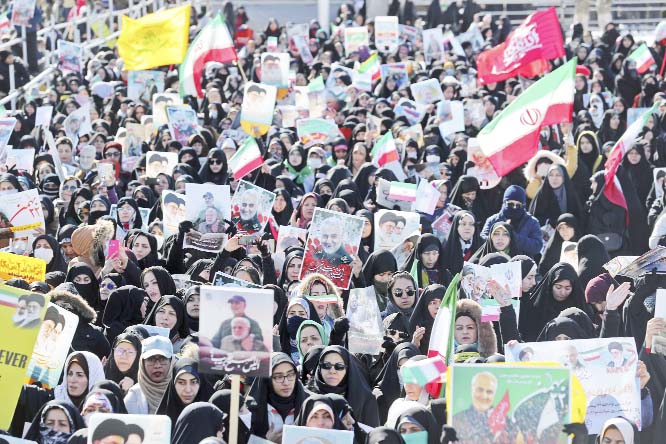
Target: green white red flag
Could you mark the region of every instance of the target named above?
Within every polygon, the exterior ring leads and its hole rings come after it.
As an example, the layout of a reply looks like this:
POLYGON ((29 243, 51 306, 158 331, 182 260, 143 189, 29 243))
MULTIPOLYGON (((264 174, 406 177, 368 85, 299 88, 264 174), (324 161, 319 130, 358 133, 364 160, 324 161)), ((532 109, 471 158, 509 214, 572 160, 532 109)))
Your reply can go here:
POLYGON ((650 67, 652 65, 656 63, 647 45, 643 43, 635 50, 628 56, 628 59, 636 62, 636 68, 638 73, 641 74, 645 73, 650 67))
POLYGON ((417 384, 424 387, 427 384, 440 379, 442 375, 446 372, 447 366, 444 360, 440 356, 414 361, 407 361, 400 369, 403 384, 417 384))
POLYGON ((200 98, 204 97, 201 81, 206 63, 213 62, 227 63, 238 59, 233 42, 224 20, 220 14, 219 14, 202 29, 189 46, 185 59, 179 69, 180 91, 181 96, 192 95, 200 98))
POLYGON ((262 165, 264 161, 258 145, 253 137, 248 137, 239 148, 229 161, 229 168, 236 180, 239 180, 262 165))
POLYGON ((571 122, 573 112, 574 82, 576 66, 576 58, 573 59, 536 82, 520 95, 482 130, 477 137, 481 150, 488 157, 498 176, 503 176, 525 163, 537 153, 541 127, 563 122, 571 122))
POLYGON ((400 161, 400 156, 397 150, 391 131, 387 131, 382 137, 377 140, 371 152, 371 155, 373 164, 379 168, 386 168, 391 170, 399 181, 405 180, 406 176, 402 168, 400 161))

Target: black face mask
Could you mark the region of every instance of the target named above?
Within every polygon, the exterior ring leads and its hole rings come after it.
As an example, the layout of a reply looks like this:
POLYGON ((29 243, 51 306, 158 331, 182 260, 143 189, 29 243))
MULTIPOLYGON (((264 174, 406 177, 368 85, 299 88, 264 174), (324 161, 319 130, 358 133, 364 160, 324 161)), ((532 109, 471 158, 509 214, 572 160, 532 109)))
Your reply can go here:
POLYGON ((287 330, 289 334, 290 338, 295 339, 299 327, 303 322, 307 320, 308 319, 295 315, 294 315, 287 320, 287 330))
POLYGON ((320 197, 322 201, 322 207, 325 207, 326 205, 332 197, 332 195, 326 194, 321 194, 320 197))
POLYGON ((136 201, 139 207, 144 208, 150 208, 149 202, 147 199, 143 198, 137 198, 136 201))

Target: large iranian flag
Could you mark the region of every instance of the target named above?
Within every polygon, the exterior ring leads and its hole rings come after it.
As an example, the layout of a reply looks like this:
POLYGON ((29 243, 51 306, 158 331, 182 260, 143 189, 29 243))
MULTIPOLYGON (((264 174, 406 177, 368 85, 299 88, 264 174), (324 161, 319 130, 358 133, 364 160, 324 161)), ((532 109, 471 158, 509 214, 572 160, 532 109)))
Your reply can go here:
POLYGON ((641 74, 645 73, 650 67, 652 65, 656 63, 647 45, 643 43, 635 50, 629 55, 628 59, 632 60, 636 62, 636 68, 638 73, 641 74))
POLYGON ((481 131, 477 137, 481 150, 488 157, 498 176, 503 176, 520 166, 534 156, 538 149, 540 131, 542 127, 566 121, 571 122, 573 113, 574 81, 576 65, 576 57, 536 82, 520 95, 504 110, 487 125, 481 131))
POLYGON ((179 69, 180 91, 181 96, 191 95, 203 98, 204 96, 201 84, 201 80, 206 63, 213 62, 227 63, 238 59, 232 40, 222 16, 219 14, 203 28, 191 43, 185 58, 179 69))
POLYGON ((229 170, 232 172, 234 179, 239 180, 263 164, 263 157, 254 137, 248 137, 239 148, 229 161, 229 170))

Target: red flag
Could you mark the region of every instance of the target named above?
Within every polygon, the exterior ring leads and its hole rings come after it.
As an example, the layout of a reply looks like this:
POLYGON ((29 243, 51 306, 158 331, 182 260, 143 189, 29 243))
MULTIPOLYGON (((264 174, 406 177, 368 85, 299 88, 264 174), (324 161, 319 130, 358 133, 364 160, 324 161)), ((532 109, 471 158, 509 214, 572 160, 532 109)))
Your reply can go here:
POLYGON ((502 81, 515 76, 533 77, 549 70, 549 60, 565 56, 562 32, 555 8, 551 7, 534 13, 527 17, 523 23, 511 33, 503 43, 480 54, 477 59, 477 67, 479 83, 484 84, 502 81))
POLYGON ((492 433, 496 434, 505 430, 506 428, 506 419, 508 415, 510 408, 509 391, 507 390, 504 395, 500 402, 493 408, 489 415, 488 421, 488 425, 492 433))

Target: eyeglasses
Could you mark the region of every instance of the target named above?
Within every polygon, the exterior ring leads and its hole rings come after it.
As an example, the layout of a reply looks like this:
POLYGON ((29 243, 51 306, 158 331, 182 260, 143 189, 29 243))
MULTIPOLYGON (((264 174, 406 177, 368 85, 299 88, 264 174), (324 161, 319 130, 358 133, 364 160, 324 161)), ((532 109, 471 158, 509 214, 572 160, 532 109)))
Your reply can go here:
POLYGON ((168 364, 169 360, 165 357, 161 356, 153 356, 144 360, 149 364, 152 365, 159 365, 163 366, 168 364))
POLYGON ((111 157, 120 158, 121 154, 119 151, 108 151, 105 153, 105 157, 111 157))
POLYGON ((330 370, 334 368, 337 371, 341 371, 346 369, 347 367, 344 363, 340 363, 340 362, 334 364, 329 362, 324 361, 319 364, 320 368, 324 370, 330 370))
POLYGON ((75 191, 78 187, 75 185, 63 185, 62 189, 64 190, 62 191, 75 191))
MULTIPOLYGON (((130 357, 135 356, 137 352, 134 350, 130 350, 117 348, 115 349, 114 350, 114 356, 125 357, 125 356, 130 357)), ((150 361, 151 357, 147 360, 150 361)))
MULTIPOLYGON (((416 293, 417 292, 413 289, 408 289, 404 291, 405 294, 410 297, 414 296, 416 293)), ((401 289, 396 289, 393 293, 395 297, 401 297, 403 294, 403 290, 401 289)))
POLYGON ((101 288, 105 288, 109 290, 112 290, 116 288, 115 284, 111 282, 108 283, 101 288))
POLYGON ((408 334, 399 330, 393 329, 386 329, 387 333, 391 336, 393 336, 397 335, 401 338, 408 338, 409 336, 408 334))
POLYGON ((272 380, 278 383, 284 383, 285 381, 292 382, 296 379, 296 373, 294 372, 290 372, 286 374, 282 374, 274 375, 272 376, 272 380))
POLYGON ((209 163, 212 165, 221 165, 223 163, 222 160, 214 159, 209 159, 209 163))
POLYGON ((517 203, 509 202, 508 204, 507 202, 507 207, 513 209, 519 209, 523 208, 523 205, 521 203, 517 203))

